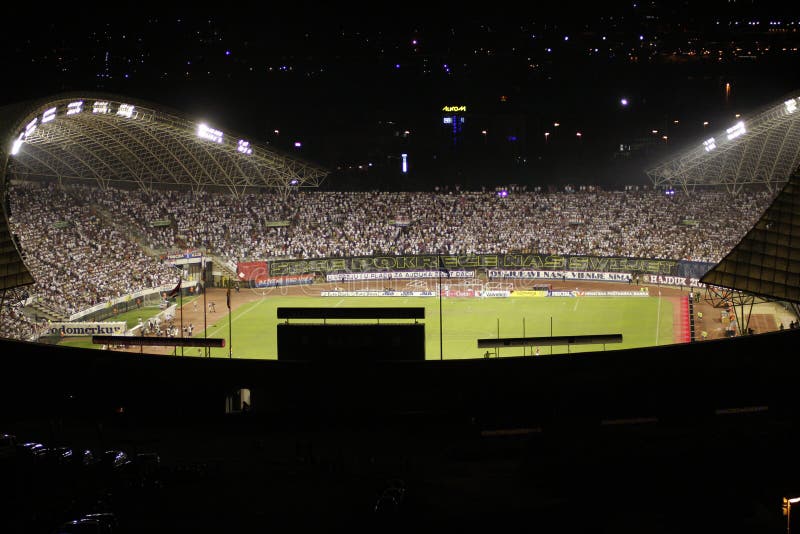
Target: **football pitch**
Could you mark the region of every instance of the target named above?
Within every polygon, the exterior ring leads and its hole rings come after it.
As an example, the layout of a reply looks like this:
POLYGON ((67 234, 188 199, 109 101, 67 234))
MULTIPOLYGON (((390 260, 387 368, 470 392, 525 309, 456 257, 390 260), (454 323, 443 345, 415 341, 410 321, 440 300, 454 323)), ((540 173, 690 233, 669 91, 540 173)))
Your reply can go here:
MULTIPOLYGON (((230 322, 227 314, 217 314, 207 318, 207 337, 225 338, 225 347, 211 349, 211 357, 229 357, 229 352, 235 358, 277 359, 277 316, 277 307, 425 307, 425 318, 418 321, 425 324, 426 360, 440 359, 440 332, 443 359, 483 358, 487 349, 477 348, 477 339, 502 338, 622 334, 623 342, 603 345, 540 346, 540 355, 624 349, 675 343, 673 331, 673 308, 676 302, 668 297, 599 297, 461 298, 442 298, 441 313, 443 319, 440 324, 440 300, 436 297, 349 297, 269 296, 242 305, 233 311, 230 322)), ((499 354, 490 348, 491 356, 505 357, 531 355, 535 347, 509 347, 499 349, 499 354)), ((368 320, 328 320, 328 323, 375 323, 368 320)), ((188 356, 200 355, 201 348, 186 348, 184 354, 188 356)), ((321 320, 291 320, 290 323, 321 323, 321 320)), ((384 320, 383 323, 413 322, 413 320, 384 320)), ((204 337, 203 331, 199 328, 194 337, 204 337)))

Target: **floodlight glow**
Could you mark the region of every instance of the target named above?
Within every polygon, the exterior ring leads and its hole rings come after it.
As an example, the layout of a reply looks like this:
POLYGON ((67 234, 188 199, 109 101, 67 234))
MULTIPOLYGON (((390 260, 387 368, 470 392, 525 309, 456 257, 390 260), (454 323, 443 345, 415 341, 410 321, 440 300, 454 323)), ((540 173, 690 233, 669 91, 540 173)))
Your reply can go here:
POLYGON ((133 114, 134 110, 134 106, 129 104, 120 104, 120 105, 117 111, 117 116, 123 116, 127 118, 131 118, 133 114))
POLYGON ((23 142, 21 138, 14 140, 11 151, 11 155, 16 155, 19 151, 23 142))
POLYGON ((627 98, 621 98, 620 103, 623 106, 627 106, 629 102, 627 98))
POLYGON ((292 179, 289 183, 289 185, 293 185, 292 186, 300 184, 298 179, 292 179))
POLYGON ((302 144, 300 141, 295 141, 294 143, 294 147, 297 148, 301 148, 302 144))
POLYGON ((727 134, 727 139, 730 140, 734 139, 742 135, 746 132, 745 126, 743 122, 740 122, 732 127, 726 130, 727 134))
POLYGON ((109 112, 109 102, 105 101, 95 101, 93 104, 93 113, 105 114, 109 112))
POLYGON ((42 122, 43 124, 51 121, 56 118, 56 107, 52 107, 44 112, 42 118, 42 122))
POLYGON ((797 108, 797 103, 795 99, 791 99, 784 102, 787 113, 793 113, 797 108))
POLYGON ((202 138, 210 140, 217 143, 223 143, 223 134, 221 131, 211 128, 204 124, 200 124, 198 127, 197 135, 202 138))
POLYGON ((716 147, 715 139, 713 137, 703 142, 703 145, 706 152, 709 152, 715 149, 716 147))
POLYGON ((37 118, 33 118, 27 125, 25 131, 25 137, 27 137, 32 134, 35 130, 37 126, 38 120, 37 118))
POLYGON ((67 115, 71 115, 76 114, 81 112, 82 110, 83 101, 75 101, 77 102, 72 102, 68 104, 67 109, 67 115))
POLYGON ((239 140, 238 143, 237 147, 237 151, 238 151, 245 154, 252 154, 252 149, 249 142, 244 140, 239 140))
POLYGON ((402 166, 402 171, 403 173, 407 173, 408 169, 408 164, 407 159, 408 155, 407 153, 403 153, 401 154, 402 166))

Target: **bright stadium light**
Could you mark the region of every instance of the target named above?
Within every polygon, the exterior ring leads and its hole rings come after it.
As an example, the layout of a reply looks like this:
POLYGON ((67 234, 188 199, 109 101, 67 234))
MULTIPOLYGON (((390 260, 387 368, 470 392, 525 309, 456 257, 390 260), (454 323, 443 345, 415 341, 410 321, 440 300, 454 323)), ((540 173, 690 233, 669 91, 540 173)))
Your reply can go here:
POLYGON ((792 113, 797 109, 797 102, 795 99, 791 99, 786 101, 784 103, 787 113, 791 114, 792 113))
POLYGON ((223 133, 220 131, 209 127, 205 124, 201 123, 198 127, 197 135, 202 138, 210 140, 217 143, 223 143, 223 133))
POLYGON ((25 133, 26 138, 32 134, 35 130, 37 126, 38 120, 37 118, 33 118, 26 126, 25 133))
POLYGON ((742 135, 746 132, 745 126, 743 122, 740 122, 735 125, 731 127, 726 130, 727 134, 727 139, 730 140, 734 139, 742 135))
POLYGON ((117 114, 118 116, 122 116, 127 118, 131 118, 133 114, 134 110, 134 106, 129 104, 121 104, 118 109, 117 114))
POLYGON ((23 142, 22 138, 21 137, 17 139, 13 142, 13 143, 11 151, 11 155, 16 155, 19 151, 23 142))
POLYGON ((252 149, 249 142, 244 140, 239 140, 237 146, 237 151, 238 151, 245 154, 252 154, 252 149))
POLYGON ((408 160, 407 162, 408 155, 407 153, 403 153, 401 154, 402 166, 402 172, 407 174, 408 170, 408 160))
POLYGON ((52 107, 44 112, 42 118, 42 122, 43 124, 51 121, 56 118, 56 107, 52 107))
POLYGON ((716 147, 715 139, 713 137, 703 142, 703 145, 706 152, 709 152, 715 149, 716 147))
POLYGON ((93 104, 93 113, 100 114, 105 114, 109 112, 109 102, 105 101, 95 101, 93 104))
POLYGON ((80 113, 82 110, 83 101, 75 101, 77 102, 72 102, 68 104, 67 109, 67 116, 80 113))

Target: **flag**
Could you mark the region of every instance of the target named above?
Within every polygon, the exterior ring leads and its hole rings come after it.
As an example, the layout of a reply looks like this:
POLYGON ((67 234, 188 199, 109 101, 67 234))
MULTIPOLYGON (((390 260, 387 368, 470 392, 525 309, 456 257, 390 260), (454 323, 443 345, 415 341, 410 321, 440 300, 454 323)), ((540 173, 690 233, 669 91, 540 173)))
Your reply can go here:
POLYGON ((230 311, 231 307, 231 299, 230 301, 231 293, 231 289, 229 284, 227 288, 226 299, 227 307, 230 311))
POLYGON ((167 298, 173 297, 177 295, 180 291, 182 282, 182 278, 179 278, 179 280, 175 288, 174 288, 167 294, 167 298))

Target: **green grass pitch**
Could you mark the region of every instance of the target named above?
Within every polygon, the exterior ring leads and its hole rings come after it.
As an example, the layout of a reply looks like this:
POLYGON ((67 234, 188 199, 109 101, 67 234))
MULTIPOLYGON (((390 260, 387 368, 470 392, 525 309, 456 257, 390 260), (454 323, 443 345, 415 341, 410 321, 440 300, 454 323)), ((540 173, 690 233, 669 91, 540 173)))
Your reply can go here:
MULTIPOLYGON (((541 355, 622 349, 669 344, 673 344, 673 303, 669 298, 651 297, 533 297, 529 298, 442 298, 442 341, 443 359, 482 358, 487 349, 477 349, 478 338, 622 334, 624 342, 605 345, 560 346, 539 348, 541 355)), ((234 311, 231 321, 233 344, 228 338, 229 324, 227 315, 215 316, 213 325, 209 321, 207 337, 226 337, 226 347, 211 350, 212 357, 228 357, 230 347, 233 358, 277 358, 277 307, 425 307, 426 359, 440 359, 439 299, 435 297, 291 297, 269 296, 247 304, 234 311)), ((523 347, 500 348, 499 357, 523 356, 523 347)), ((187 348, 185 355, 191 355, 198 348, 187 348)), ((202 330, 194 336, 204 336, 202 330)), ((525 349, 525 354, 531 354, 531 349, 525 349)))

